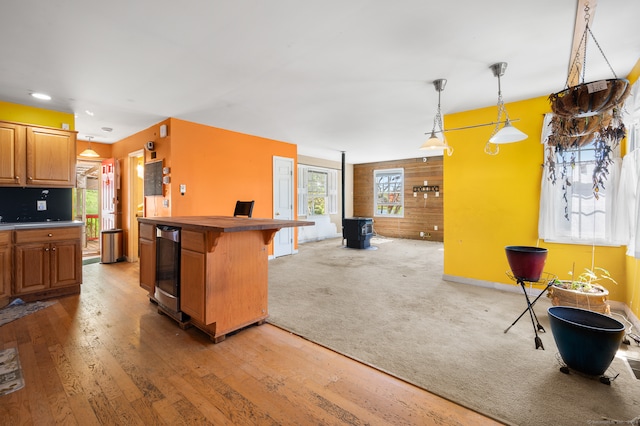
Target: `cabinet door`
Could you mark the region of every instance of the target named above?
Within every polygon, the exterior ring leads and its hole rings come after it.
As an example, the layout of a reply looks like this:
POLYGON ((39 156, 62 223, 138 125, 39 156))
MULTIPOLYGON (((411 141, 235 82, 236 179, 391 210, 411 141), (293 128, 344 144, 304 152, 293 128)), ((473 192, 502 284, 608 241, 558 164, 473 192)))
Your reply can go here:
POLYGON ((154 295, 155 290, 156 250, 155 237, 155 226, 150 224, 140 223, 139 226, 139 262, 140 286, 148 291, 150 295, 154 295))
POLYGON ((10 238, 11 234, 10 232, 0 232, 0 301, 9 297, 11 290, 11 272, 12 266, 10 238))
POLYGON ((0 185, 7 186, 20 186, 26 184, 25 175, 25 127, 20 125, 0 122, 0 185))
POLYGON ((180 310, 202 323, 206 325, 205 306, 206 297, 205 284, 205 266, 206 258, 205 254, 194 251, 182 249, 181 256, 180 299, 180 310))
POLYGON ((14 265, 15 281, 15 293, 18 294, 44 290, 50 287, 50 244, 32 243, 34 244, 21 244, 15 246, 15 261, 14 265))
POLYGON ((79 284, 82 280, 82 251, 80 241, 63 241, 61 242, 55 242, 50 244, 51 268, 51 274, 50 287, 53 288, 79 284))
POLYGON ((74 187, 76 183, 75 163, 76 159, 76 150, 75 133, 61 130, 35 127, 26 127, 26 153, 27 184, 34 186, 74 187))

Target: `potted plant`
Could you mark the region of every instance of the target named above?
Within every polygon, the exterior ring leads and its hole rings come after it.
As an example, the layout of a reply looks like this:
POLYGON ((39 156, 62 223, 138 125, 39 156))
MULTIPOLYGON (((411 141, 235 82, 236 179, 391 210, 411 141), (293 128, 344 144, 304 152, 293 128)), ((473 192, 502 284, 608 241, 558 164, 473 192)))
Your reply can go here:
POLYGON ((573 270, 568 272, 572 279, 568 280, 561 280, 555 279, 549 288, 547 295, 551 300, 554 306, 566 306, 575 307, 606 314, 610 314, 610 307, 608 301, 609 291, 599 282, 606 282, 617 284, 615 280, 606 269, 599 267, 594 267, 591 269, 585 268, 584 272, 574 278, 573 270))

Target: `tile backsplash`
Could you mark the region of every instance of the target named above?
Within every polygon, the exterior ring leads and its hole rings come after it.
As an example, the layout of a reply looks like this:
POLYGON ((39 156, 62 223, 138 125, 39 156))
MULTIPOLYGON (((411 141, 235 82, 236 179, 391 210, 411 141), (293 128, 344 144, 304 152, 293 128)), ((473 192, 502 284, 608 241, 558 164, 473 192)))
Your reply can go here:
POLYGON ((72 189, 68 188, 26 188, 0 187, 0 223, 25 222, 64 221, 72 220, 72 189))

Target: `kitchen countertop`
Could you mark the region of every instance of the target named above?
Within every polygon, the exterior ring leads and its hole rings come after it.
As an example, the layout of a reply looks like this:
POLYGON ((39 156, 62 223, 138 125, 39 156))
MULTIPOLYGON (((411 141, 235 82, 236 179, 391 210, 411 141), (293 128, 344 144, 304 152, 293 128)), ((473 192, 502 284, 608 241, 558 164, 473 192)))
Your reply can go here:
POLYGON ((224 232, 236 232, 252 230, 262 230, 279 229, 287 227, 308 226, 314 225, 316 222, 292 220, 285 220, 258 218, 235 217, 223 216, 183 216, 181 217, 151 217, 138 218, 138 222, 159 225, 177 226, 182 228, 224 232))
POLYGON ((0 231, 6 231, 28 229, 55 228, 62 227, 71 227, 80 226, 84 225, 84 222, 75 220, 73 221, 58 221, 36 222, 3 223, 0 223, 0 231))

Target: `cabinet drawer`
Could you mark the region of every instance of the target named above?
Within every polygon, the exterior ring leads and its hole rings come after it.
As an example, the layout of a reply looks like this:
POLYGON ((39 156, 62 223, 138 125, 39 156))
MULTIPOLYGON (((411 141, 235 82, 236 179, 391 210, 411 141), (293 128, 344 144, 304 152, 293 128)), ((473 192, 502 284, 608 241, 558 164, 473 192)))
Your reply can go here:
POLYGON ((153 241, 156 237, 155 232, 155 225, 144 223, 140 223, 139 230, 139 237, 145 239, 153 241))
POLYGON ((81 227, 70 227, 68 228, 48 228, 24 230, 19 230, 15 231, 15 243, 42 242, 53 241, 68 240, 81 239, 81 227))
POLYGON ((181 230, 181 248, 201 253, 205 253, 205 233, 201 232, 197 232, 185 230, 181 230))
POLYGON ((11 235, 12 231, 3 231, 1 232, 0 233, 0 246, 9 244, 11 241, 11 235))

